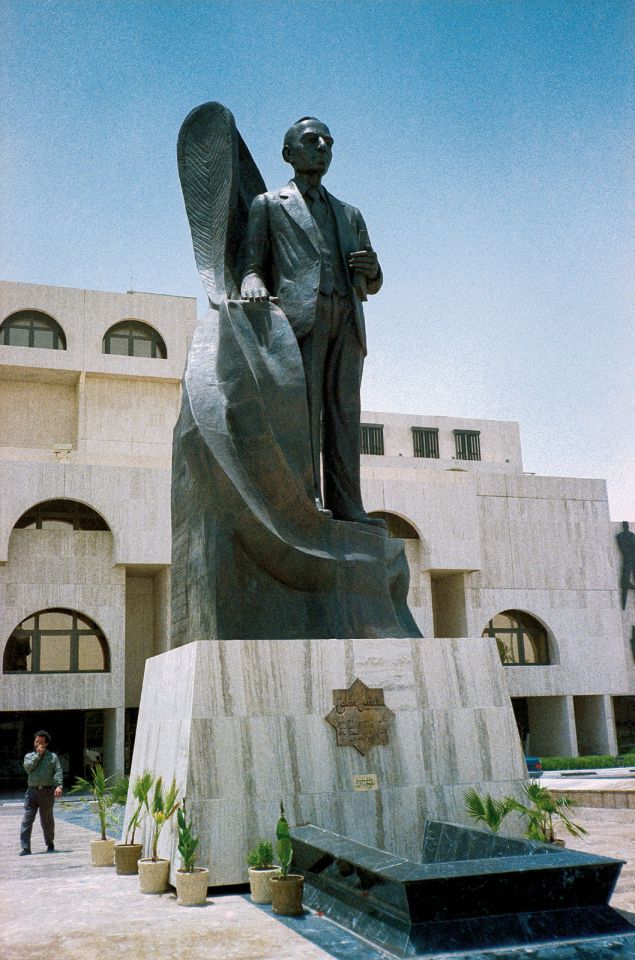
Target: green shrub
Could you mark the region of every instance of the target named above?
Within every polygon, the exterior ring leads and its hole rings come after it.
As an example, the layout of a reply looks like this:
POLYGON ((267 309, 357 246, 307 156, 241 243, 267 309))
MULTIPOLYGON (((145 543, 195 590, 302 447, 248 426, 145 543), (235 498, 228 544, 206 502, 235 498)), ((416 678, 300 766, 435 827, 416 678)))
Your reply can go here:
POLYGON ((575 757, 541 757, 543 771, 570 770, 591 769, 596 768, 601 769, 615 767, 635 767, 635 753, 615 756, 603 755, 591 755, 575 757))
POLYGON ((247 861, 250 868, 261 870, 273 868, 273 846, 271 842, 267 840, 260 840, 256 848, 249 853, 247 861))

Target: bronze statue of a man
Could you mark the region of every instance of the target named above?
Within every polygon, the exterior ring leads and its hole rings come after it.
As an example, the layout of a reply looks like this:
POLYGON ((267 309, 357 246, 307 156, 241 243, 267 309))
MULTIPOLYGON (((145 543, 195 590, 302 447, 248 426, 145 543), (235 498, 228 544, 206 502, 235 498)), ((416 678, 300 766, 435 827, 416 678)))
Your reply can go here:
POLYGON ((332 159, 333 139, 327 126, 316 118, 306 116, 295 123, 285 134, 282 156, 294 168, 294 177, 285 187, 256 196, 250 208, 247 235, 247 263, 240 294, 245 300, 263 301, 276 296, 297 338, 305 373, 309 413, 315 502, 319 510, 341 520, 383 525, 383 521, 368 516, 363 508, 360 487, 360 389, 366 342, 362 300, 380 289, 383 277, 377 256, 371 246, 361 212, 331 195, 320 185, 332 159), (322 497, 320 473, 320 449, 323 461, 324 493, 322 497))

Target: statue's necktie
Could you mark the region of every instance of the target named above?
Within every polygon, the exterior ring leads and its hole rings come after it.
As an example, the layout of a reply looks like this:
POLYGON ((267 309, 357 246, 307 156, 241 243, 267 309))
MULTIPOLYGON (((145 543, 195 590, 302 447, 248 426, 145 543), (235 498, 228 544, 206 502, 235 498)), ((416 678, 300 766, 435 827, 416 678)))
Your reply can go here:
POLYGON ((311 214, 319 227, 325 224, 328 213, 325 202, 320 191, 317 187, 310 187, 305 194, 311 214))

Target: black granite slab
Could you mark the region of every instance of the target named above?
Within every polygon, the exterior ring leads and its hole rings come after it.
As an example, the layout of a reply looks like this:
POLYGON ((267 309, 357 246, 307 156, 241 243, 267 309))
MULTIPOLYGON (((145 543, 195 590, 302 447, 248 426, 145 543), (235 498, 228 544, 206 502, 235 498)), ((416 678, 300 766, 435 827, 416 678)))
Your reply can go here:
POLYGON ((635 938, 635 928, 607 905, 624 862, 525 840, 499 837, 486 832, 437 821, 425 821, 421 863, 411 862, 311 825, 293 829, 294 868, 305 874, 305 904, 399 957, 424 957, 464 950, 473 951, 508 946, 558 942, 617 934, 635 938))

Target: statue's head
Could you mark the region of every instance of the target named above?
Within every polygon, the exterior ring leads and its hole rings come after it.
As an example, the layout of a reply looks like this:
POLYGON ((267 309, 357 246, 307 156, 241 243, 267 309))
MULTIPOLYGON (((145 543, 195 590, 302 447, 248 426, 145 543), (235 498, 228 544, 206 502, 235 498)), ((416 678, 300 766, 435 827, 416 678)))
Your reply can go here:
POLYGON ((629 527, 629 522, 627 521, 622 521, 622 526, 623 532, 628 532, 630 528, 629 527))
POLYGON ((282 153, 283 159, 292 165, 296 174, 318 174, 321 178, 327 171, 331 163, 333 139, 327 126, 316 118, 312 117, 303 117, 292 125, 285 135, 282 153))

